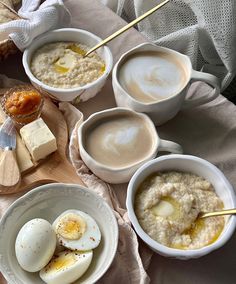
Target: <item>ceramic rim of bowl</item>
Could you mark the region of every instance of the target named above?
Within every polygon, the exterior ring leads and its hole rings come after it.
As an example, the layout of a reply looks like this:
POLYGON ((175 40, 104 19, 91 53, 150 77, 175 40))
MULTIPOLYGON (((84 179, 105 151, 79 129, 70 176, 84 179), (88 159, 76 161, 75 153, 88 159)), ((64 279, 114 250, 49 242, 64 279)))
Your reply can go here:
MULTIPOLYGON (((106 46, 101 47, 104 48, 104 52, 108 55, 109 60, 109 64, 106 64, 106 68, 103 74, 98 78, 90 83, 87 84, 83 86, 71 88, 58 88, 47 85, 41 81, 36 78, 31 71, 31 69, 28 63, 31 59, 31 58, 28 58, 32 48, 33 50, 31 56, 32 57, 32 56, 37 49, 43 45, 37 44, 39 43, 45 38, 50 38, 51 33, 52 35, 57 33, 69 31, 74 32, 78 34, 80 33, 84 34, 89 37, 94 39, 98 42, 102 40, 102 39, 92 33, 82 29, 70 28, 61 28, 63 29, 58 29, 50 31, 42 35, 35 39, 35 41, 24 51, 22 59, 23 65, 26 73, 30 80, 32 80, 35 84, 41 86, 39 87, 46 89, 50 94, 50 91, 54 92, 63 93, 68 92, 82 91, 94 86, 108 76, 108 75, 111 71, 113 66, 113 57, 110 49, 106 46)), ((48 41, 47 43, 56 42, 54 41, 48 41)), ((59 41, 63 41, 63 38, 62 40, 59 41)))
MULTIPOLYGON (((114 228, 113 228, 115 236, 115 245, 111 257, 109 261, 105 267, 102 272, 97 278, 94 283, 100 279, 106 272, 109 268, 113 261, 117 251, 118 246, 119 234, 118 224, 114 213, 112 209, 105 200, 92 190, 80 185, 75 184, 55 183, 51 183, 42 185, 35 188, 26 193, 22 196, 13 202, 8 208, 2 217, 0 221, 0 233, 4 232, 4 225, 7 219, 12 213, 16 207, 20 207, 21 203, 25 200, 31 197, 36 195, 42 191, 46 190, 50 190, 48 187, 57 191, 58 187, 62 186, 66 188, 75 188, 75 189, 79 187, 82 191, 89 192, 91 195, 96 196, 96 199, 100 199, 103 204, 109 212, 114 228)), ((2 273, 6 279, 10 283, 19 284, 18 280, 15 274, 10 271, 7 267, 4 262, 4 257, 2 253, 2 245, 0 248, 0 269, 2 273), (14 277, 14 282, 12 282, 12 277, 14 277)))
POLYGON ((96 167, 107 171, 117 172, 127 170, 139 165, 150 160, 154 154, 155 157, 157 152, 160 140, 159 136, 152 121, 147 115, 143 113, 139 113, 127 108, 123 107, 116 107, 114 108, 108 109, 98 112, 91 114, 88 119, 82 123, 78 129, 78 137, 80 148, 82 145, 82 150, 85 154, 87 159, 93 162, 96 167), (153 144, 153 148, 152 152, 148 153, 148 154, 145 159, 139 161, 130 165, 128 165, 124 167, 117 168, 113 168, 104 164, 101 163, 96 160, 89 154, 84 146, 83 137, 86 126, 91 120, 95 119, 95 121, 99 121, 99 117, 104 113, 108 113, 115 115, 121 113, 121 112, 130 113, 140 117, 142 117, 142 119, 148 123, 148 128, 150 128, 150 133, 152 136, 153 144))
MULTIPOLYGON (((185 89, 188 84, 190 79, 191 79, 192 65, 190 60, 187 56, 180 53, 174 50, 164 47, 158 46, 152 43, 143 43, 141 44, 136 46, 125 53, 121 55, 121 56, 115 65, 113 69, 113 75, 115 79, 115 82, 122 91, 126 93, 130 100, 139 106, 155 106, 156 104, 160 104, 166 102, 167 102, 177 96, 185 89), (172 95, 171 96, 164 99, 159 100, 159 101, 147 103, 148 102, 141 102, 136 99, 128 93, 120 83, 119 78, 118 80, 120 69, 125 60, 129 58, 131 56, 139 53, 143 51, 139 49, 145 46, 150 46, 156 48, 156 50, 162 50, 166 52, 168 51, 172 54, 178 55, 178 57, 182 57, 183 58, 187 61, 186 65, 188 64, 189 69, 189 73, 188 78, 189 78, 180 90, 176 94, 172 95)), ((150 50, 154 52, 156 51, 154 50, 150 50)))
MULTIPOLYGON (((175 257, 180 259, 184 259, 195 258, 205 255, 223 246, 230 238, 234 232, 236 227, 236 216, 231 215, 223 231, 219 237, 215 242, 211 244, 198 249, 192 249, 184 250, 172 248, 166 246, 154 240, 144 231, 139 223, 134 210, 133 203, 138 185, 135 184, 137 179, 142 172, 150 168, 159 162, 166 160, 177 159, 182 159, 190 161, 194 161, 204 166, 209 168, 217 176, 221 179, 227 189, 227 191, 231 198, 231 201, 236 208, 236 197, 233 188, 222 172, 215 166, 209 162, 201 158, 190 155, 172 154, 157 158, 148 162, 139 168, 135 173, 131 179, 128 185, 126 204, 127 209, 129 218, 136 232, 143 241, 153 249, 157 251, 161 254, 171 257, 175 257), (133 194, 134 190, 135 192, 134 196, 133 194)), ((143 180, 148 176, 146 176, 141 180, 143 180)))

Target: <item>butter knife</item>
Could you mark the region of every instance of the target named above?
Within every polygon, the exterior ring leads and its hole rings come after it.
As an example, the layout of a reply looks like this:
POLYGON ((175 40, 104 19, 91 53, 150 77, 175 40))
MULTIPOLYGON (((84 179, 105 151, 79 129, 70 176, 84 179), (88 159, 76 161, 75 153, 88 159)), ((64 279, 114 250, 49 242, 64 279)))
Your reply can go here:
POLYGON ((7 187, 11 187, 16 185, 20 182, 21 178, 21 176, 15 153, 16 145, 16 132, 13 121, 12 122, 11 118, 7 118, 3 124, 0 129, 0 148, 2 149, 2 153, 0 157, 0 186, 7 187))

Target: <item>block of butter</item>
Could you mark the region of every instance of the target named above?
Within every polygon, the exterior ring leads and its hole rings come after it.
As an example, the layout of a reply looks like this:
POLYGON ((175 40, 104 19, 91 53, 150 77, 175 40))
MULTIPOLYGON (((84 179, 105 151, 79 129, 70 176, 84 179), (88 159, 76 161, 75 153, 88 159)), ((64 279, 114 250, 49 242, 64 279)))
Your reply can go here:
POLYGON ((56 138, 55 137, 50 130, 41 117, 38 119, 24 126, 20 129, 20 134, 34 161, 37 161, 44 158, 53 152, 57 150, 56 138))

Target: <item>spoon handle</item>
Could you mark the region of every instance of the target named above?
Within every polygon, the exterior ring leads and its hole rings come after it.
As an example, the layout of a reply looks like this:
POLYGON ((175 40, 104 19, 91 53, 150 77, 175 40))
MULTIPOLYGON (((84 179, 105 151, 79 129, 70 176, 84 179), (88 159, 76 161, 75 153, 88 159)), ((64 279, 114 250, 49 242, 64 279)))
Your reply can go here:
POLYGON ((229 215, 233 215, 236 214, 236 209, 227 209, 229 210, 224 210, 213 212, 206 213, 202 213, 200 216, 200 218, 203 218, 215 216, 229 215))
POLYGON ((166 0, 161 3, 148 11, 122 28, 111 35, 105 39, 103 40, 95 46, 88 51, 84 56, 85 57, 87 56, 94 51, 100 47, 104 45, 124 32, 147 17, 163 6, 171 0, 166 0))

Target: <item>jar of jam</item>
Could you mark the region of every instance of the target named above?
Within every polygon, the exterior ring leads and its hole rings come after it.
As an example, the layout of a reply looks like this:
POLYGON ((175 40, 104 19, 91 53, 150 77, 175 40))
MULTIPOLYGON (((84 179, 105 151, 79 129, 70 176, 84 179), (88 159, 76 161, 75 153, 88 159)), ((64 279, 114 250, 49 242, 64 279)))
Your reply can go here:
POLYGON ((39 117, 40 117, 43 105, 43 95, 36 89, 30 85, 22 85, 10 89, 5 93, 2 99, 1 104, 4 111, 8 116, 12 118, 12 120, 18 124, 23 125, 31 122, 39 117))

